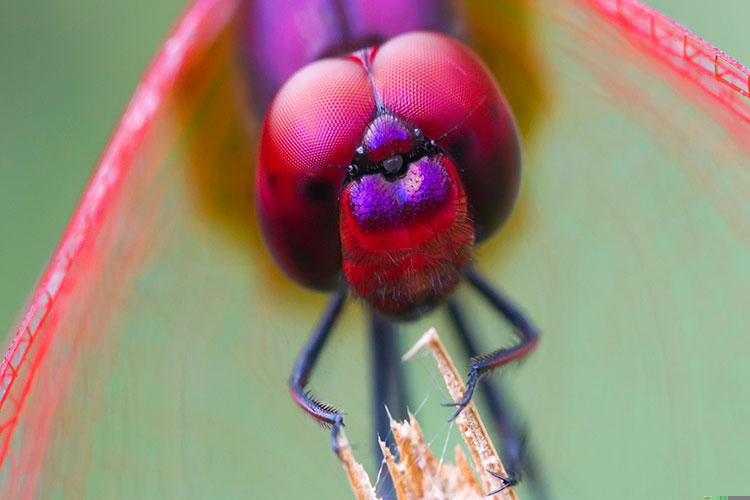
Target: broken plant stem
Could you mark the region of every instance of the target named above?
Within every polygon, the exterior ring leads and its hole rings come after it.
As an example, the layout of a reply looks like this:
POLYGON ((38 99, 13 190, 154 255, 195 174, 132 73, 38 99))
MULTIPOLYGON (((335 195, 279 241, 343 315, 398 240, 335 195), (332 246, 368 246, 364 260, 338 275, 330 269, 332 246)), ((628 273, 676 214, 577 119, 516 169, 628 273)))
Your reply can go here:
MULTIPOLYGON (((399 500, 449 499, 460 500, 491 498, 509 500, 518 500, 512 486, 487 498, 488 493, 501 487, 502 483, 496 476, 507 477, 507 473, 501 462, 473 403, 469 403, 456 419, 460 432, 470 452, 474 464, 473 468, 458 445, 455 451, 456 465, 438 462, 429 448, 416 418, 410 412, 408 421, 398 422, 391 419, 390 423, 395 443, 398 449, 398 460, 384 442, 379 442, 388 469, 393 480, 393 487, 399 500)), ((426 347, 431 350, 453 400, 459 401, 464 393, 465 387, 452 361, 434 329, 430 329, 403 357, 404 361, 409 359, 417 352, 426 347)), ((357 500, 379 500, 364 468, 356 461, 345 435, 342 431, 338 437, 343 465, 357 500)))

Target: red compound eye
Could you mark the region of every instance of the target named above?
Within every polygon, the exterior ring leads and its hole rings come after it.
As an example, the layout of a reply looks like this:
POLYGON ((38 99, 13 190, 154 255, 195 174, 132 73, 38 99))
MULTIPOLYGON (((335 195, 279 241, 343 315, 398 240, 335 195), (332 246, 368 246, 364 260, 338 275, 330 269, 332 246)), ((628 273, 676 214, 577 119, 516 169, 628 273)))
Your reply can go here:
POLYGON ((394 114, 421 129, 428 139, 437 139, 447 134, 439 143, 456 164, 466 192, 478 240, 488 237, 503 223, 510 213, 517 194, 520 178, 520 147, 517 129, 510 108, 489 71, 474 53, 456 40, 441 34, 417 32, 396 37, 380 47, 372 64, 373 79, 384 106, 394 114))
POLYGON ((338 218, 339 208, 339 192, 348 166, 375 111, 373 92, 366 73, 358 63, 344 59, 327 59, 310 64, 295 74, 281 89, 271 104, 266 116, 261 136, 257 179, 258 207, 262 229, 274 256, 287 273, 302 284, 312 288, 327 289, 335 285, 341 265, 338 218))

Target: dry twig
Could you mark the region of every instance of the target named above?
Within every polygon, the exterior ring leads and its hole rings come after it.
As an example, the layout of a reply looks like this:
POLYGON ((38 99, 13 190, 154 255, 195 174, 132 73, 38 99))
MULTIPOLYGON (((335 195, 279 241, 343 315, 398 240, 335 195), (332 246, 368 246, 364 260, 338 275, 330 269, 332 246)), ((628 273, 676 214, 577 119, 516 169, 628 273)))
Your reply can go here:
MULTIPOLYGON (((399 453, 398 461, 383 442, 380 443, 399 500, 448 499, 478 499, 487 498, 487 493, 503 485, 489 471, 506 476, 506 472, 473 403, 469 404, 456 420, 462 436, 471 454, 474 468, 457 445, 455 452, 455 465, 438 463, 427 444, 417 420, 410 413, 408 421, 398 422, 391 419, 391 427, 399 453)), ((403 357, 404 362, 424 348, 430 348, 452 398, 458 402, 466 389, 452 361, 434 329, 430 329, 403 357)), ((339 439, 344 467, 357 500, 374 500, 378 498, 365 470, 355 459, 345 435, 341 433, 339 439)), ((509 488, 491 497, 497 499, 518 500, 513 488, 509 488)))

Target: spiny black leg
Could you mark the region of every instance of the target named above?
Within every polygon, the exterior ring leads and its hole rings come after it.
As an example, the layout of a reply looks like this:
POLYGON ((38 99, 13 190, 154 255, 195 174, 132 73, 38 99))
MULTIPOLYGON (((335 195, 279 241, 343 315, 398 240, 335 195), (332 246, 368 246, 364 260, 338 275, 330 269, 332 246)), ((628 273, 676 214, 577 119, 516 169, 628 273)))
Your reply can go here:
POLYGON ((487 494, 488 497, 494 495, 503 491, 508 488, 517 484, 517 480, 511 477, 506 477, 499 474, 495 472, 488 470, 487 472, 502 482, 502 486, 500 488, 493 490, 487 494))
POLYGON ((390 405, 393 394, 390 390, 390 381, 387 344, 393 334, 392 325, 375 313, 370 311, 370 345, 372 369, 373 389, 372 411, 375 418, 375 453, 376 463, 380 463, 381 455, 377 441, 378 437, 385 440, 389 447, 392 441, 389 437, 389 422, 386 407, 390 405))
MULTIPOLYGON (((376 429, 374 451, 376 464, 381 464, 383 457, 378 442, 378 438, 382 439, 389 448, 393 449, 393 439, 390 430, 387 408, 395 418, 402 418, 406 404, 405 395, 401 374, 401 365, 398 354, 398 341, 396 327, 393 323, 370 310, 370 321, 373 385, 373 411, 376 429)), ((379 489, 382 498, 388 498, 394 492, 387 469, 380 469, 380 473, 385 475, 379 485, 379 489)))
POLYGON ((300 407, 322 424, 331 428, 331 446, 338 456, 339 450, 337 442, 338 433, 343 424, 343 418, 340 411, 331 405, 318 400, 305 389, 312 371, 317 361, 327 339, 343 307, 346 297, 346 290, 343 288, 334 293, 330 300, 322 317, 314 332, 297 356, 289 383, 290 390, 293 398, 300 407))
MULTIPOLYGON (((546 487, 542 479, 540 471, 532 454, 526 445, 524 433, 520 428, 518 421, 505 397, 500 382, 484 378, 479 381, 479 386, 487 403, 491 419, 501 440, 503 461, 510 477, 504 478, 491 471, 487 471, 504 481, 503 488, 519 480, 523 476, 527 485, 532 489, 533 497, 540 500, 548 498, 546 487)), ((477 355, 481 351, 476 344, 461 307, 453 298, 446 304, 449 316, 457 332, 461 343, 467 356, 472 357, 477 355)))
POLYGON ((539 335, 537 331, 517 308, 497 291, 477 273, 471 268, 466 271, 466 279, 492 306, 500 312, 503 316, 514 328, 514 332, 521 341, 513 347, 500 349, 487 354, 472 358, 470 372, 466 383, 467 389, 460 402, 448 404, 459 407, 453 417, 455 419, 470 401, 479 379, 494 369, 522 357, 530 352, 538 344, 539 335))
MULTIPOLYGON (((520 457, 521 447, 523 440, 515 423, 498 385, 486 378, 480 381, 479 385, 488 404, 491 417, 501 438, 504 452, 503 457, 507 469, 513 476, 514 466, 520 457)), ((466 354, 471 358, 478 355, 479 350, 472 337, 462 311, 455 300, 450 300, 447 304, 447 310, 466 354)))
POLYGON ((407 397, 402 375, 402 366, 400 362, 397 329, 396 325, 392 322, 373 311, 370 312, 371 351, 372 355, 373 391, 373 411, 376 416, 376 434, 385 440, 390 433, 390 427, 386 410, 386 405, 394 418, 404 418, 407 401, 407 397))
POLYGON ((385 368, 388 372, 389 376, 389 385, 390 389, 394 395, 393 401, 388 401, 390 411, 393 417, 399 419, 405 419, 409 402, 409 397, 404 377, 403 366, 401 359, 401 346, 400 337, 397 325, 392 322, 388 322, 390 326, 389 334, 383 337, 386 339, 385 350, 386 348, 386 361, 385 368))

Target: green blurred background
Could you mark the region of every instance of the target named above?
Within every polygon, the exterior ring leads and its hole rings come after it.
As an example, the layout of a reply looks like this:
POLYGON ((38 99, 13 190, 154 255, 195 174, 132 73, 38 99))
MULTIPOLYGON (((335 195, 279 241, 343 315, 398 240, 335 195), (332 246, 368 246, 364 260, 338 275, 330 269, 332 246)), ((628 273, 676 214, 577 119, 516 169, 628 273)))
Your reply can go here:
POLYGON ((50 255, 110 134, 151 57, 184 6, 185 0, 136 0, 125 2, 78 0, 62 2, 51 0, 14 1, 2 0, 0 4, 0 233, 6 236, 0 247, 0 323, 4 332, 14 324, 30 290, 50 255))
MULTIPOLYGON (((0 2, 0 234, 5 236, 0 248, 0 328, 9 329, 14 326, 26 298, 51 253, 114 126, 152 55, 186 3, 180 0, 112 2, 77 0, 62 2, 52 0, 4 1, 0 2)), ((743 0, 653 0, 651 4, 745 64, 750 60, 747 25, 750 14, 750 2, 743 0)))

